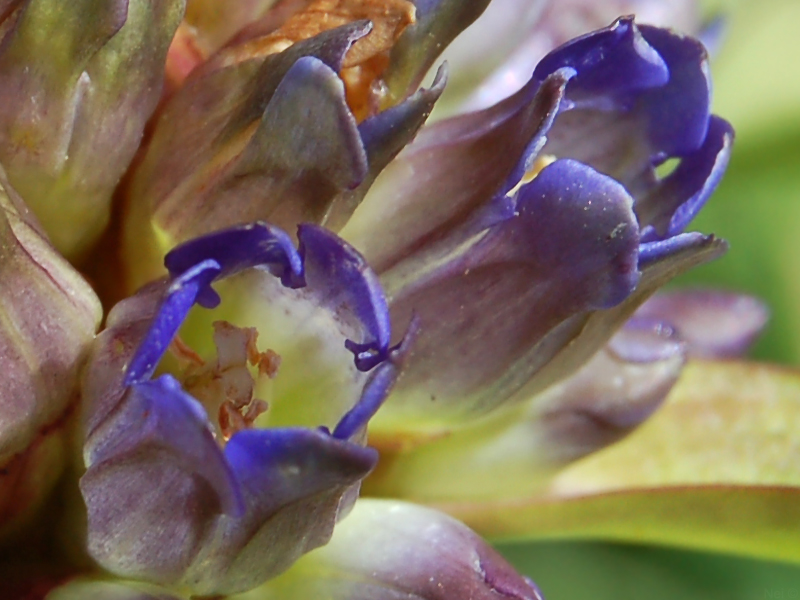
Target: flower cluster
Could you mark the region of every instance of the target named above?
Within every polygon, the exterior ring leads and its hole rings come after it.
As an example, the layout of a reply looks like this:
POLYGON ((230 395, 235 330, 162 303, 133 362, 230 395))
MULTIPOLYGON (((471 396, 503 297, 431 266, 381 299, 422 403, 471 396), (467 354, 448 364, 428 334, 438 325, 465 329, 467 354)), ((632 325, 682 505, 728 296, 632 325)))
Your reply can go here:
POLYGON ((0 346, 9 388, 0 395, 1 539, 26 550, 3 563, 21 598, 238 598, 540 598, 540 592, 467 527, 443 513, 398 499, 434 504, 546 497, 564 467, 617 441, 644 422, 666 399, 689 356, 734 356, 744 349, 766 319, 760 303, 733 295, 704 293, 651 296, 675 275, 722 255, 727 245, 716 237, 684 231, 718 184, 734 139, 730 124, 711 113, 707 52, 702 42, 661 24, 699 30, 694 3, 407 0, 78 0, 14 0, 0 4, 0 140, 3 288, 0 346))

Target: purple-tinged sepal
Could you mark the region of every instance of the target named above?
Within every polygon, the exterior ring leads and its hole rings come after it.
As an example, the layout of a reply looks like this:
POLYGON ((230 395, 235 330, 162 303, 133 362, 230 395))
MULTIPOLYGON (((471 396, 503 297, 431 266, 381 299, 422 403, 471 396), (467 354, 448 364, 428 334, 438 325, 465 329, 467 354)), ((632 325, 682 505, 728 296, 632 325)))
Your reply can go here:
POLYGON ((423 600, 493 600, 499 598, 510 600, 543 600, 543 595, 531 580, 519 574, 498 552, 462 523, 436 510, 402 502, 388 500, 360 499, 346 520, 338 525, 330 542, 319 550, 301 559, 293 569, 253 593, 255 597, 318 598, 323 597, 333 600, 394 600, 401 597, 423 600))
POLYGON ((742 355, 749 349, 763 329, 769 319, 769 310, 763 302, 752 296, 710 289, 691 289, 657 294, 642 305, 636 312, 636 317, 664 324, 675 329, 687 345, 688 354, 693 357, 712 359, 734 358, 742 355))
POLYGON ((368 21, 354 21, 295 42, 283 51, 251 55, 248 39, 228 47, 190 74, 178 91, 163 104, 141 164, 135 168, 130 182, 123 257, 131 289, 162 274, 161 259, 174 245, 226 227, 264 220, 293 233, 300 222, 318 223, 334 230, 341 228, 363 198, 377 175, 416 133, 429 114, 444 85, 444 71, 431 85, 383 112, 361 114, 355 105, 353 85, 347 76, 349 62, 369 45, 375 29, 368 21), (238 56, 237 48, 247 56, 238 56))
POLYGON ((71 258, 83 258, 103 231, 109 219, 111 198, 120 179, 127 169, 141 141, 145 124, 158 104, 167 49, 184 10, 184 0, 81 0, 66 3, 52 0, 24 0, 6 18, 12 23, 6 24, 0 54, 0 103, 4 108, 0 122, 0 159, 10 180, 40 220, 56 248, 71 258))
POLYGON ((430 87, 420 89, 404 101, 362 121, 358 127, 368 158, 368 171, 363 181, 354 189, 339 195, 324 216, 323 224, 328 228, 338 232, 348 223, 355 211, 360 205, 376 180, 385 168, 392 165, 396 156, 413 140, 427 119, 445 87, 448 72, 446 63, 438 68, 430 87))
POLYGON ((514 194, 514 211, 506 218, 490 225, 438 260, 426 265, 409 258, 381 276, 388 290, 393 323, 401 326, 417 313, 421 330, 408 356, 395 392, 375 421, 379 430, 421 429, 474 418, 498 407, 530 382, 577 335, 590 312, 613 307, 628 298, 638 284, 639 229, 632 209, 633 199, 618 182, 570 159, 552 162, 514 194))
POLYGON ((88 512, 88 545, 91 556, 112 573, 203 595, 246 591, 283 572, 301 555, 327 542, 338 519, 350 510, 362 480, 375 466, 378 452, 365 446, 367 424, 389 394, 408 349, 406 342, 393 347, 387 305, 377 277, 353 248, 323 228, 307 224, 299 230, 300 249, 294 249, 287 234, 271 225, 258 223, 217 232, 182 244, 165 257, 172 278, 154 282, 112 309, 106 329, 98 338, 84 378, 85 473, 79 483, 88 512))
POLYGON ((563 346, 548 364, 544 366, 530 382, 517 393, 517 398, 534 395, 563 379, 587 362, 633 315, 638 307, 669 281, 693 268, 721 257, 727 250, 728 246, 726 242, 712 235, 707 236, 699 233, 685 233, 661 242, 644 243, 639 246, 638 262, 641 276, 635 290, 621 303, 610 309, 591 312, 583 316, 581 327, 572 338, 570 343, 563 346))
POLYGON ((657 321, 636 318, 627 322, 591 359, 572 375, 542 392, 516 402, 513 406, 473 421, 467 426, 418 446, 392 447, 390 438, 376 439, 386 445, 387 464, 366 482, 368 493, 431 502, 525 498, 540 495, 564 467, 623 438, 645 421, 663 402, 677 380, 685 363, 687 347, 674 329, 657 321))
POLYGON ((0 400, 0 504, 3 508, 0 520, 0 538, 16 529, 36 512, 66 466, 71 419, 79 401, 79 373, 102 317, 100 303, 88 284, 51 245, 33 216, 8 182, 0 168, 0 263, 3 284, 0 288, 0 361, 3 366, 3 382, 0 400))
POLYGON ((342 235, 362 251, 376 271, 382 273, 407 257, 425 255, 428 249, 443 242, 447 248, 456 247, 462 240, 452 241, 451 232, 475 218, 475 213, 484 213, 484 217, 506 204, 505 194, 518 184, 527 170, 537 168, 535 162, 563 100, 566 85, 574 74, 572 69, 563 69, 549 76, 544 83, 533 80, 515 95, 488 109, 440 122, 424 128, 416 138, 381 174, 359 208, 342 231, 342 235))
POLYGON ((367 158, 344 96, 344 86, 336 73, 352 43, 368 34, 368 24, 355 23, 295 44, 286 51, 216 69, 207 65, 193 73, 161 110, 141 164, 134 171, 129 190, 129 213, 126 223, 126 262, 133 288, 161 274, 162 257, 177 244, 220 229, 264 219, 292 233, 299 222, 320 219, 332 195, 357 186, 366 174, 367 158), (285 211, 285 218, 278 218, 277 211, 285 211), (299 135, 288 133, 294 127, 299 135))
POLYGON ((87 471, 79 481, 88 516, 88 551, 101 565, 118 575, 161 583, 178 583, 183 572, 188 569, 221 514, 239 515, 244 511, 239 484, 212 435, 204 409, 196 400, 181 390, 179 384, 167 374, 158 379, 130 387, 114 414, 93 431, 84 448, 84 458, 87 471))
POLYGON ((283 572, 305 553, 327 543, 339 518, 347 513, 358 490, 359 483, 376 465, 378 458, 376 450, 331 435, 324 430, 299 428, 248 429, 232 437, 225 448, 225 456, 240 484, 247 510, 242 517, 225 516, 220 518, 212 537, 208 537, 195 562, 182 579, 197 594, 245 591, 283 572))

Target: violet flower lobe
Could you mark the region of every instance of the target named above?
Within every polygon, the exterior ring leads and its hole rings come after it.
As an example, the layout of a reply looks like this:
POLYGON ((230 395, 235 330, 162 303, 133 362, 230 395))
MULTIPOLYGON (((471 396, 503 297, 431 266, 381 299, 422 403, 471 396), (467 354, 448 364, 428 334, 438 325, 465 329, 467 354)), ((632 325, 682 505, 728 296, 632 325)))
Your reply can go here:
POLYGON ((607 0, 599 3, 586 0, 562 0, 555 2, 544 0, 495 0, 489 4, 485 12, 446 49, 442 56, 450 66, 450 84, 436 108, 436 117, 488 107, 518 91, 523 87, 540 60, 549 52, 575 38, 605 26, 621 15, 635 15, 638 23, 672 29, 696 36, 701 34, 701 11, 696 0, 676 0, 669 2, 658 0, 607 0))

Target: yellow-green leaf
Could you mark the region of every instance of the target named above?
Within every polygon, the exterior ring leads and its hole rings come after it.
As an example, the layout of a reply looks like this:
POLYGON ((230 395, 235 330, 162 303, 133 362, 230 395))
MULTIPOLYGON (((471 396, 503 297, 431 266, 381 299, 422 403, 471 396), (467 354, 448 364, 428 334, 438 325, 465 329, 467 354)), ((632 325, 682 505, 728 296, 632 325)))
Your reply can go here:
POLYGON ((800 413, 800 373, 771 366, 738 362, 698 362, 690 364, 663 407, 646 423, 625 440, 577 462, 558 474, 544 494, 533 497, 467 503, 450 502, 437 505, 487 536, 505 538, 598 538, 677 545, 783 560, 800 560, 800 413))

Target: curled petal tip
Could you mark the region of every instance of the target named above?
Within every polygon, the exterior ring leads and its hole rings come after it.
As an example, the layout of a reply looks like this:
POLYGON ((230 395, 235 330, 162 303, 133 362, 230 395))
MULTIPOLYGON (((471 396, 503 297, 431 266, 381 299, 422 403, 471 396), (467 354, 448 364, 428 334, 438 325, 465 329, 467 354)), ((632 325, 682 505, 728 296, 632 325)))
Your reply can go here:
POLYGON ((367 424, 386 400, 396 380, 398 372, 397 366, 390 361, 379 365, 371 371, 363 389, 361 397, 355 406, 342 417, 331 436, 341 439, 350 439, 360 431, 365 430, 367 424))
POLYGON ((705 235, 698 233, 683 233, 664 240, 642 243, 639 248, 639 264, 644 267, 666 261, 672 257, 676 257, 688 252, 704 249, 704 254, 708 256, 707 261, 718 257, 728 251, 728 243, 724 240, 711 235, 705 235))
POLYGON ((123 385, 127 386, 148 380, 153 374, 158 364, 183 323, 193 305, 201 298, 208 304, 218 300, 215 292, 210 288, 210 284, 221 273, 220 265, 211 258, 197 264, 180 274, 166 289, 161 304, 147 333, 127 367, 123 385))
POLYGON ((708 131, 702 147, 682 158, 674 171, 658 182, 656 186, 637 202, 637 212, 642 221, 648 223, 647 231, 643 235, 643 241, 652 241, 673 237, 683 232, 694 217, 698 214, 718 185, 727 167, 730 157, 734 136, 734 131, 730 124, 713 114, 709 121, 708 131))
POLYGON ((327 306, 342 316, 354 330, 353 334, 358 336, 357 340, 349 339, 346 347, 354 353, 358 370, 366 371, 387 358, 391 334, 388 306, 378 278, 361 255, 351 246, 326 229, 306 224, 299 227, 298 234, 301 244, 300 252, 304 260, 307 282, 318 291, 327 306))
POLYGON ((288 287, 298 287, 304 285, 302 260, 289 235, 279 228, 267 223, 257 222, 252 224, 237 226, 212 233, 186 242, 173 249, 165 256, 164 264, 173 277, 178 277, 187 270, 207 260, 215 260, 220 266, 219 278, 227 277, 256 266, 265 267, 288 287))
POLYGON ((608 94, 619 95, 633 91, 663 86, 669 79, 669 67, 657 51, 647 43, 631 17, 623 17, 604 30, 587 34, 570 42, 548 54, 537 66, 533 74, 541 80, 560 68, 569 67, 575 70, 575 75, 570 84, 570 94, 579 101, 594 97, 601 98, 608 94))

